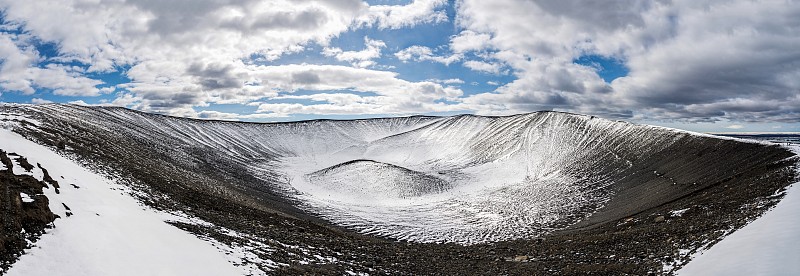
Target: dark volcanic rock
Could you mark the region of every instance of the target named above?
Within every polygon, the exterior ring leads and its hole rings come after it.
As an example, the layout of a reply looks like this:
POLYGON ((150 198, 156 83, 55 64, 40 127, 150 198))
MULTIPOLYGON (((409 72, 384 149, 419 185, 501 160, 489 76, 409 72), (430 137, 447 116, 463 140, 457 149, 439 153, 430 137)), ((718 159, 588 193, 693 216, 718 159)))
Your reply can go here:
MULTIPOLYGON (((29 175, 14 175, 12 169, 13 165, 6 153, 0 149, 0 159, 7 169, 0 171, 0 266, 5 271, 21 254, 28 245, 27 240, 35 241, 49 227, 56 217, 49 209, 49 201, 47 197, 42 195, 45 184, 29 175), (25 194, 32 201, 28 202, 23 201, 21 193, 25 194)), ((20 164, 25 164, 26 170, 30 171, 33 167, 22 157, 18 157, 20 164)))
POLYGON ((18 156, 16 159, 19 164, 25 171, 30 172, 35 167, 29 163, 26 158, 22 156, 18 156))

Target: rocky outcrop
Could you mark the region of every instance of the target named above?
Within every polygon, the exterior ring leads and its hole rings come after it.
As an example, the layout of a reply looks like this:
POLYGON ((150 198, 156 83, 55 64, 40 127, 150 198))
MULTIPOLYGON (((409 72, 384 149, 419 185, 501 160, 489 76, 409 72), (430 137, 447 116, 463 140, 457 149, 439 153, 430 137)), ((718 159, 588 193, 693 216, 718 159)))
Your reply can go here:
MULTIPOLYGON (((47 187, 47 183, 41 181, 30 175, 16 175, 13 171, 14 163, 11 158, 16 157, 18 164, 28 171, 34 168, 23 157, 0 150, 0 159, 5 169, 0 170, 0 266, 5 270, 16 260, 29 245, 29 241, 33 242, 49 228, 57 216, 50 211, 48 198, 43 193, 43 188, 47 187)), ((57 183, 53 179, 51 183, 57 183)))

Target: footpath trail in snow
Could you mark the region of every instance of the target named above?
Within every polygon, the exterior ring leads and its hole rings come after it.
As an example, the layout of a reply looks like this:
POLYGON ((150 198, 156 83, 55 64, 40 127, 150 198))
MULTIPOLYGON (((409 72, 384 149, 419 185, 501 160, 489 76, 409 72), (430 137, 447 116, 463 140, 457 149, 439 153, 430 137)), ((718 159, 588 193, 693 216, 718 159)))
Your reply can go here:
MULTIPOLYGON (((787 189, 786 196, 771 210, 763 216, 727 237, 706 251, 702 252, 676 274, 685 276, 700 275, 800 275, 800 183, 796 183, 787 189)), ((800 154, 800 145, 795 145, 793 150, 800 154)))
MULTIPOLYGON (((146 208, 125 192, 123 187, 91 172, 70 160, 59 155, 45 147, 32 142, 13 132, 0 128, 0 148, 27 157, 32 164, 40 163, 61 185, 60 194, 56 194, 54 189, 45 189, 51 210, 62 218, 55 220, 56 228, 50 229, 7 271, 7 275, 33 276, 40 275, 241 275, 242 271, 227 260, 225 255, 210 244, 165 222, 167 215, 146 208), (67 211, 71 212, 72 216, 66 217, 67 211)), ((32 174, 37 175, 37 167, 32 174)))

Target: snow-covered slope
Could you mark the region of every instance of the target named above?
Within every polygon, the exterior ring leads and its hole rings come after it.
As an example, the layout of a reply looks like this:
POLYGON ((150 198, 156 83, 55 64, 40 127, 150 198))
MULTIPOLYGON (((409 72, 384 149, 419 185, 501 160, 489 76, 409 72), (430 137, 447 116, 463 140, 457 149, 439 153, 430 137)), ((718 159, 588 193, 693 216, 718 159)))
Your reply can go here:
MULTIPOLYGON (((787 189, 785 198, 770 211, 750 224, 735 232, 705 251, 701 251, 692 257, 692 261, 676 273, 684 276, 697 275, 800 275, 800 183, 796 183, 787 189)), ((800 145, 793 145, 794 152, 800 153, 800 145)))
MULTIPOLYGON (((0 149, 26 157, 33 164, 41 164, 62 186, 58 195, 53 187, 44 190, 49 199, 50 209, 63 218, 58 220, 58 227, 50 230, 7 271, 7 275, 33 276, 38 275, 240 275, 244 272, 233 265, 226 256, 214 246, 164 222, 176 218, 164 213, 160 213, 143 206, 127 193, 125 188, 87 170, 74 162, 55 153, 43 146, 32 142, 13 132, 0 128, 0 149)), ((40 168, 34 168, 31 173, 41 180, 43 174, 40 168)))
MULTIPOLYGON (((421 127, 335 152, 318 152, 313 157, 301 155, 283 159, 284 171, 290 175, 289 184, 301 193, 297 196, 310 209, 335 222, 368 233, 415 241, 444 241, 466 243, 493 241, 541 235, 560 224, 569 223, 571 215, 584 212, 608 199, 603 192, 608 175, 580 175, 577 171, 584 166, 591 166, 592 161, 583 159, 596 147, 609 146, 591 142, 594 138, 574 133, 574 129, 562 126, 573 124, 595 128, 601 136, 608 121, 555 113, 540 113, 518 116, 493 118, 470 116, 461 116, 446 118, 421 127), (373 194, 343 193, 341 189, 331 189, 325 180, 342 181, 363 187, 384 187, 401 186, 399 190, 427 190, 400 197, 374 188, 368 188, 373 194), (328 178, 313 172, 320 167, 346 177, 328 178), (364 159, 392 165, 379 167, 367 162, 347 163, 345 167, 338 162, 364 159), (431 187, 426 189, 414 186, 421 184, 431 187)), ((618 157, 610 166, 627 166, 625 161, 618 157)))
MULTIPOLYGON (((283 167, 280 172, 289 174, 289 183, 307 208, 334 222, 368 233, 389 236, 403 240, 471 243, 535 237, 577 222, 601 206, 610 198, 611 190, 606 188, 621 176, 635 173, 633 161, 691 144, 701 136, 675 130, 668 130, 551 111, 506 117, 481 117, 468 115, 444 118, 418 128, 347 148, 341 151, 316 152, 312 155, 301 154, 281 159, 283 167), (363 187, 386 187, 406 185, 403 189, 414 189, 420 183, 433 186, 437 192, 399 198, 380 189, 366 188, 374 194, 343 193, 325 182, 326 178, 311 173, 325 167, 347 177, 334 179, 363 187), (378 167, 366 162, 349 163, 344 169, 340 163, 352 160, 373 160, 393 167, 378 167), (417 177, 426 181, 406 181, 417 177)), ((691 186, 703 175, 663 179, 674 184, 652 192, 670 196, 700 188, 691 186), (686 182, 679 186, 676 181, 686 182)), ((653 175, 660 177, 664 172, 652 171, 653 175)), ((648 206, 645 200, 639 206, 648 206)))

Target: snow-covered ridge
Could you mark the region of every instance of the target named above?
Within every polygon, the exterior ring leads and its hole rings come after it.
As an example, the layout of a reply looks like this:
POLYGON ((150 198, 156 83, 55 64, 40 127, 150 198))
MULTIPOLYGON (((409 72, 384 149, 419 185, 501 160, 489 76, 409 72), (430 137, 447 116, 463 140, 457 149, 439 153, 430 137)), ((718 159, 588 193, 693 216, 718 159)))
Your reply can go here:
MULTIPOLYGON (((666 155, 664 160, 652 161, 648 157, 668 154, 708 139, 723 141, 713 136, 558 112, 541 112, 500 117, 488 117, 468 115, 448 117, 413 117, 344 121, 329 120, 260 124, 194 120, 147 114, 119 108, 97 108, 57 105, 15 107, 28 116, 54 116, 53 125, 61 121, 109 132, 160 149, 173 160, 183 166, 198 167, 210 156, 217 160, 229 160, 231 166, 243 167, 261 182, 253 184, 277 191, 297 202, 299 207, 337 224, 367 233, 412 241, 474 243, 534 237, 580 222, 603 206, 618 190, 608 188, 617 180, 637 173, 643 180, 688 185, 712 177, 708 175, 692 176, 672 174, 681 168, 670 165, 665 172, 648 168, 672 162, 666 155), (642 158, 650 162, 637 167, 633 164, 642 158)), ((667 200, 693 188, 660 186, 658 200, 667 200)), ((713 152, 713 146, 697 145, 713 152)), ((627 207, 614 207, 621 213, 627 207)))

